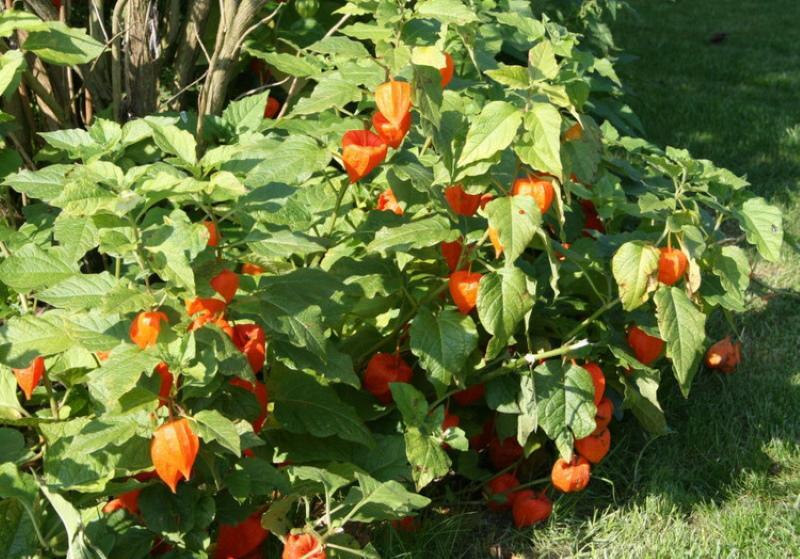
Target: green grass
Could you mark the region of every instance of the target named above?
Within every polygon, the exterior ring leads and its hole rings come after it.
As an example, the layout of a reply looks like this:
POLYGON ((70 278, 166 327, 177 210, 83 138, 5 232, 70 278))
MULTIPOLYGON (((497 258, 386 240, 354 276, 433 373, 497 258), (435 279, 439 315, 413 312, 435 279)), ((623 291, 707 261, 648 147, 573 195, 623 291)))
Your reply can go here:
MULTIPOLYGON (((688 401, 681 398, 674 386, 667 385, 660 395, 673 434, 649 442, 631 418, 612 426, 613 453, 593 473, 594 481, 585 493, 559 498, 549 524, 524 532, 513 530, 509 517, 481 512, 428 515, 422 530, 410 538, 388 533, 380 546, 386 557, 432 558, 539 557, 800 557, 800 257, 795 249, 800 235, 800 92, 800 27, 790 22, 797 12, 796 0, 689 0, 683 1, 631 0, 639 15, 624 14, 613 28, 619 47, 638 59, 620 68, 633 97, 629 100, 647 128, 647 137, 656 143, 688 148, 696 157, 708 158, 750 179, 756 192, 784 208, 787 245, 782 264, 758 263, 753 276, 763 285, 755 285, 747 313, 735 319, 746 343, 743 366, 731 377, 700 372, 688 401), (708 39, 720 31, 729 34, 720 44, 712 45, 708 39)), ((725 332, 725 326, 717 321, 709 327, 712 337, 725 332)))

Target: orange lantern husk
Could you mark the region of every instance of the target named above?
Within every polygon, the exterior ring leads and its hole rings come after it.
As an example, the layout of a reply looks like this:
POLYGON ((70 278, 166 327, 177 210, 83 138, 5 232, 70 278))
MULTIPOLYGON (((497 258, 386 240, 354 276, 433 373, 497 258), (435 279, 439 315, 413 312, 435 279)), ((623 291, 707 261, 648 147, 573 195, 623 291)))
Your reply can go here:
POLYGON ((345 133, 342 140, 342 161, 351 183, 356 182, 364 177, 384 161, 387 153, 388 146, 379 136, 368 130, 354 130, 345 133))
POLYGON ((12 369, 17 381, 18 385, 25 395, 26 400, 30 400, 35 389, 41 381, 45 374, 45 365, 43 356, 36 356, 28 367, 21 369, 12 369))
POLYGON ((382 84, 377 87, 375 93, 375 99, 378 110, 386 119, 396 127, 400 128, 404 118, 406 118, 411 108, 411 84, 407 82, 392 80, 382 84))
POLYGON ((182 418, 170 421, 162 425, 154 432, 151 442, 151 458, 157 474, 162 481, 175 493, 177 489, 177 485, 181 478, 188 480, 191 475, 192 468, 199 450, 199 440, 197 436, 192 430, 188 420, 182 418))
POLYGON ((375 112, 372 118, 373 127, 380 138, 389 146, 395 149, 399 148, 411 125, 411 112, 407 113, 398 126, 386 119, 380 112, 375 112))

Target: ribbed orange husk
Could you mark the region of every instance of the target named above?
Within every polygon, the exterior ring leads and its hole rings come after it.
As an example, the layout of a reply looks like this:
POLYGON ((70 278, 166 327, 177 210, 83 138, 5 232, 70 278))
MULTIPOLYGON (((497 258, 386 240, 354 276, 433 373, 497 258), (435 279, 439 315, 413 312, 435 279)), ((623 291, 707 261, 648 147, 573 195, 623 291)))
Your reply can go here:
POLYGON ((649 335, 636 326, 632 326, 628 332, 627 337, 628 344, 632 349, 637 360, 646 365, 648 365, 657 360, 663 351, 665 343, 662 339, 649 335))
POLYGON ((138 346, 143 349, 156 344, 161 328, 161 321, 168 321, 166 314, 162 312, 141 312, 135 318, 131 324, 129 334, 132 341, 138 346))
POLYGON ((375 99, 378 110, 385 117, 387 121, 400 128, 404 118, 406 118, 411 108, 411 83, 393 80, 390 81, 382 84, 377 87, 375 93, 375 99))
POLYGON ((396 125, 388 120, 379 112, 375 112, 372 118, 373 127, 378 135, 391 147, 395 149, 399 148, 411 125, 411 112, 407 113, 399 125, 396 125))
POLYGON ((560 457, 554 464, 551 473, 551 480, 555 488, 565 493, 576 492, 582 491, 588 485, 591 475, 591 468, 589 462, 581 456, 576 455, 571 462, 567 462, 560 457))
POLYGON ((445 189, 444 194, 445 198, 453 211, 458 215, 467 216, 471 216, 476 213, 481 204, 483 194, 469 194, 464 191, 462 185, 454 185, 445 189))
POLYGON ((726 373, 732 373, 738 365, 741 359, 741 343, 732 343, 730 335, 725 338, 717 342, 710 347, 706 354, 706 364, 709 368, 718 369, 726 373))
POLYGON ((286 537, 281 559, 326 559, 327 556, 323 546, 313 534, 303 533, 305 534, 293 534, 286 537))
POLYGON ((342 159, 351 183, 356 182, 367 175, 380 164, 384 161, 387 153, 388 146, 379 136, 368 130, 354 130, 345 133, 342 140, 342 159))
POLYGON ((611 442, 609 429, 604 429, 597 434, 593 434, 581 439, 575 440, 575 449, 580 455, 593 464, 599 463, 606 455, 609 451, 611 442))
POLYGON ((403 215, 404 211, 402 207, 400 206, 394 193, 391 188, 386 188, 378 197, 376 205, 376 209, 380 211, 390 211, 398 215, 403 215))
POLYGON ((168 401, 174 380, 174 378, 166 363, 162 362, 155 367, 155 372, 160 376, 159 400, 162 405, 166 404, 168 401))
POLYGON ((463 314, 469 314, 476 305, 479 289, 479 284, 482 274, 476 272, 472 273, 462 270, 457 271, 450 275, 449 284, 449 289, 454 302, 458 309, 463 314))
POLYGON ((604 397, 597 405, 597 411, 595 419, 596 427, 595 431, 591 434, 595 435, 605 430, 610 423, 613 416, 613 411, 614 409, 613 404, 610 399, 604 397))
POLYGON ((239 275, 229 270, 225 269, 210 280, 211 287, 224 298, 227 303, 230 303, 234 297, 239 287, 239 275))
POLYGON ((212 323, 222 319, 226 310, 227 306, 225 302, 219 299, 211 298, 194 298, 185 302, 186 310, 189 315, 195 317, 189 328, 190 332, 208 323, 212 323))
POLYGON ((373 355, 368 362, 363 379, 363 387, 380 401, 385 404, 392 402, 392 396, 389 384, 397 382, 409 383, 413 376, 413 370, 398 353, 378 353, 373 355))
POLYGON ((279 112, 281 107, 281 103, 276 99, 272 97, 268 97, 267 101, 265 105, 264 112, 263 116, 270 119, 275 118, 279 112))
POLYGON ((241 271, 242 274, 251 275, 258 275, 262 274, 266 271, 262 266, 252 263, 247 262, 242 264, 241 271))
POLYGON ((261 512, 256 512, 237 525, 221 524, 219 528, 214 559, 244 559, 252 552, 258 549, 270 533, 261 526, 261 512))
POLYGON ((555 193, 554 189, 550 181, 534 176, 529 176, 525 178, 517 179, 514 183, 512 189, 512 195, 527 195, 534 199, 543 216, 550 208, 554 199, 555 193))
POLYGON ((659 281, 667 285, 673 285, 682 278, 685 273, 688 266, 688 260, 685 254, 681 250, 667 247, 662 247, 659 261, 658 276, 659 281))
POLYGON ((583 127, 578 123, 576 123, 567 130, 564 134, 564 141, 566 142, 578 140, 582 137, 583 133, 583 127))
POLYGON ((265 331, 257 324, 238 324, 233 327, 233 341, 237 348, 245 354, 254 373, 258 373, 264 366, 266 351, 265 331))
POLYGON ((184 418, 166 422, 154 432, 151 442, 151 458, 157 474, 174 493, 181 478, 188 480, 199 449, 199 440, 196 434, 192 431, 189 421, 184 418))
POLYGON ((538 495, 533 490, 525 490, 518 493, 513 504, 512 513, 515 525, 518 528, 528 527, 547 520, 552 512, 552 502, 543 492, 538 495))
POLYGON ((601 368, 595 363, 587 363, 582 366, 591 375, 595 390, 594 395, 594 401, 596 405, 603 399, 606 385, 606 382, 604 374, 601 368))
POLYGON ((439 69, 440 74, 441 78, 441 87, 444 89, 449 84, 453 77, 454 73, 454 61, 449 53, 444 53, 445 61, 445 66, 439 69))
POLYGON ((26 400, 30 400, 33 392, 36 387, 41 381, 45 373, 45 365, 43 356, 36 356, 28 367, 21 369, 12 369, 17 381, 18 385, 25 395, 26 400))
POLYGON ((450 242, 444 242, 440 243, 440 249, 443 256, 451 273, 455 271, 458 265, 463 246, 460 240, 450 242))
POLYGON ((213 247, 217 247, 220 239, 220 236, 217 227, 215 223, 211 221, 204 221, 203 224, 209 232, 209 238, 206 246, 213 247))

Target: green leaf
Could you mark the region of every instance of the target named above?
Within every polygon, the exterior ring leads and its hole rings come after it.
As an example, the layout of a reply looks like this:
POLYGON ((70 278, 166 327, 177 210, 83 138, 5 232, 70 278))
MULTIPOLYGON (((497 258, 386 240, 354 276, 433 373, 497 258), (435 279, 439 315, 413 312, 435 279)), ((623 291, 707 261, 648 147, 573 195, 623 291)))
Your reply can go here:
POLYGON ((422 308, 413 321, 410 330, 410 346, 412 353, 418 357, 421 365, 426 370, 440 397, 450 384, 453 377, 462 372, 471 353, 477 348, 478 338, 477 328, 471 318, 451 309, 445 309, 435 317, 428 308, 422 308))
POLYGON ((0 282, 20 293, 51 286, 80 272, 74 263, 64 261, 58 252, 53 250, 44 250, 33 244, 28 244, 0 263, 0 282))
POLYGON ((262 51, 251 47, 246 48, 247 53, 266 62, 270 66, 282 73, 290 75, 294 77, 306 77, 313 76, 319 73, 321 68, 318 64, 314 64, 310 62, 313 58, 306 56, 299 56, 287 53, 269 52, 262 51))
POLYGON ((284 429, 293 433, 309 433, 317 437, 336 436, 346 440, 369 446, 374 444, 371 434, 351 406, 343 402, 331 388, 320 383, 318 379, 311 375, 278 367, 273 370, 268 381, 270 398, 275 403, 274 416, 284 429))
POLYGON ((522 66, 499 63, 498 68, 487 70, 484 73, 497 82, 513 89, 528 89, 530 86, 529 74, 526 68, 522 66))
POLYGON ((381 253, 390 251, 401 252, 434 246, 443 241, 450 241, 456 238, 449 221, 443 216, 435 215, 433 216, 419 219, 393 227, 383 227, 376 233, 374 238, 367 246, 367 251, 381 253))
POLYGON ((503 248, 507 264, 512 264, 527 248, 541 223, 541 215, 538 207, 531 196, 503 196, 494 199, 485 208, 488 217, 489 225, 497 231, 503 248))
POLYGON ((100 306, 104 298, 117 284, 117 280, 106 271, 99 274, 82 274, 69 277, 38 293, 39 299, 55 307, 76 310, 89 309, 100 306))
POLYGON ((62 150, 67 152, 71 158, 78 159, 87 159, 102 152, 103 150, 86 130, 80 129, 70 129, 66 130, 58 130, 50 132, 40 132, 38 133, 48 144, 57 149, 62 150))
POLYGON ((416 389, 410 383, 389 383, 393 399, 403 417, 403 421, 406 425, 418 427, 422 426, 428 416, 428 403, 423 393, 416 389))
POLYGON ((0 95, 5 95, 9 92, 15 90, 23 73, 28 68, 22 51, 18 50, 10 50, 0 56, 0 95))
POLYGON ((724 246, 718 251, 713 251, 712 268, 714 274, 719 277, 724 290, 743 302, 745 293, 749 287, 750 281, 750 263, 744 250, 736 246, 724 246))
POLYGON ((562 118, 558 110, 551 103, 532 103, 530 110, 525 114, 524 125, 526 132, 522 137, 522 141, 515 144, 515 151, 523 162, 535 169, 560 177, 563 172, 560 153, 561 148, 560 135, 562 118))
POLYGON ((282 229, 270 234, 269 238, 251 243, 248 243, 248 247, 257 255, 270 259, 288 258, 294 255, 305 257, 312 254, 322 252, 326 249, 324 246, 313 238, 303 233, 296 233, 282 229))
POLYGON ((353 59, 362 59, 369 58, 370 54, 362 44, 346 37, 332 36, 323 39, 307 47, 307 50, 323 54, 328 54, 353 59))
POLYGON ((109 357, 100 367, 89 373, 86 384, 92 397, 107 409, 113 409, 122 396, 135 388, 143 373, 152 372, 160 360, 157 356, 144 351, 133 345, 125 344, 114 349, 109 357))
POLYGON ((341 512, 342 516, 347 512, 351 521, 367 523, 404 518, 417 510, 424 508, 430 504, 431 499, 408 491, 397 481, 380 482, 369 476, 356 472, 359 487, 353 487, 345 498, 344 503, 350 510, 341 512))
POLYGON ((382 41, 388 41, 394 35, 394 31, 390 28, 377 25, 359 22, 347 26, 340 29, 340 33, 349 37, 360 40, 369 40, 375 43, 382 41))
POLYGON ((32 198, 40 199, 47 202, 58 196, 64 187, 66 181, 65 174, 74 167, 70 165, 51 165, 35 171, 31 171, 24 169, 15 174, 6 177, 3 184, 8 185, 16 191, 27 195, 32 198))
POLYGON ((23 50, 33 52, 46 62, 59 65, 74 65, 85 64, 100 56, 104 49, 102 44, 81 30, 69 27, 59 22, 52 21, 46 23, 48 29, 31 31, 22 46, 23 50))
POLYGON ((335 71, 328 73, 320 79, 310 96, 300 99, 291 112, 292 115, 305 115, 318 113, 335 108, 341 108, 350 103, 360 101, 362 96, 361 89, 354 84, 344 79, 340 72, 335 71))
POLYGON ((180 129, 174 125, 165 123, 152 117, 148 117, 144 120, 151 128, 153 132, 153 139, 158 147, 163 151, 169 154, 176 156, 185 163, 192 166, 197 163, 196 154, 197 148, 195 138, 191 133, 180 129))
POLYGON ((534 81, 550 80, 555 78, 558 74, 559 70, 552 44, 547 40, 543 40, 530 50, 528 55, 530 77, 534 81))
POLYGON ((628 311, 633 310, 645 303, 649 297, 649 293, 657 287, 657 281, 653 275, 658 268, 660 254, 657 248, 650 244, 639 241, 632 241, 624 244, 618 249, 612 259, 612 272, 618 285, 623 308, 628 311))
POLYGON ((42 486, 41 490, 59 517, 66 530, 68 547, 66 559, 98 559, 104 556, 101 551, 94 548, 87 538, 87 530, 80 513, 67 499, 50 487, 42 486))
POLYGON ((780 258, 780 253, 783 237, 782 215, 780 209, 775 206, 767 204, 763 198, 757 197, 750 199, 743 203, 741 209, 735 212, 748 242, 756 246, 760 255, 770 262, 778 262, 780 258))
POLYGON ((307 180, 311 175, 324 169, 330 161, 330 154, 311 137, 300 135, 292 135, 270 152, 268 157, 249 172, 245 181, 248 187, 255 188, 260 187, 272 182, 280 182, 288 184, 300 184, 307 180))
POLYGON ((10 559, 20 559, 35 556, 37 552, 38 543, 32 519, 20 502, 13 499, 0 500, 0 518, 4 518, 4 522, 0 524, 0 556, 10 559))
POLYGON ((474 11, 467 7, 464 3, 459 0, 425 0, 417 4, 416 8, 417 14, 421 17, 435 20, 456 25, 465 25, 477 21, 478 18, 474 11))
POLYGON ((33 13, 11 9, 7 9, 0 16, 0 37, 6 38, 10 37, 15 30, 32 31, 45 29, 49 26, 33 13))
POLYGON ((705 324, 706 316, 696 308, 684 291, 676 287, 661 286, 656 293, 654 297, 660 336, 666 343, 666 355, 671 360, 674 372, 684 397, 688 397, 689 392, 693 378, 701 362, 705 346, 705 324))
POLYGON ((491 101, 484 106, 480 114, 472 120, 458 163, 458 167, 464 167, 474 162, 490 158, 498 152, 508 147, 514 139, 522 119, 522 112, 512 104, 502 101, 491 101))
POLYGON ((487 331, 498 339, 498 344, 504 346, 506 342, 514 333, 518 324, 525 314, 532 308, 533 300, 527 289, 526 276, 518 267, 501 269, 485 275, 481 278, 477 302, 478 313, 481 323, 487 331))
POLYGON ((33 358, 40 355, 45 356, 63 352, 72 345, 64 323, 51 313, 46 313, 40 316, 29 314, 11 318, 0 328, 0 362, 12 367, 27 367, 33 358))
POLYGON ((231 421, 215 410, 202 410, 194 415, 192 419, 198 424, 198 434, 205 442, 215 441, 231 452, 237 457, 241 456, 240 438, 235 425, 231 421))
POLYGON ((564 364, 556 360, 549 360, 534 369, 534 380, 538 399, 537 404, 539 424, 550 438, 554 440, 561 455, 566 461, 572 458, 574 440, 588 436, 594 431, 596 410, 594 403, 594 386, 590 374, 583 368, 573 364, 564 364))
POLYGON ((269 91, 265 91, 261 93, 245 97, 243 99, 229 103, 225 109, 222 116, 223 120, 233 128, 239 134, 249 131, 257 131, 264 119, 264 109, 269 95, 269 91))
POLYGON ((99 233, 94 223, 91 219, 63 215, 59 215, 54 224, 53 235, 63 249, 62 254, 73 262, 77 262, 90 250, 98 246, 99 242, 99 233))
POLYGON ((200 224, 192 223, 187 215, 181 209, 175 209, 167 216, 163 216, 161 222, 145 231, 143 235, 143 244, 146 251, 153 255, 150 261, 154 270, 164 279, 188 290, 193 293, 195 289, 194 273, 191 266, 191 262, 206 246, 205 228, 200 224))
POLYGON ((407 457, 412 467, 412 475, 418 492, 436 479, 444 476, 449 472, 451 463, 447 453, 443 450, 439 441, 423 433, 416 427, 409 427, 404 434, 407 457))

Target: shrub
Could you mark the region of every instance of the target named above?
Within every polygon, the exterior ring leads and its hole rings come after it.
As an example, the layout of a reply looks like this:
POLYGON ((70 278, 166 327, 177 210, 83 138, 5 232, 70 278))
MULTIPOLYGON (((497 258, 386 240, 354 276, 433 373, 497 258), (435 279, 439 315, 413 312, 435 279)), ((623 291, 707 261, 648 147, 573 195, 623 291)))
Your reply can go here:
MULTIPOLYGON (((461 492, 477 495, 494 479, 519 479, 519 489, 542 483, 530 474, 537 464, 562 492, 580 490, 590 481, 590 464, 573 450, 577 439, 595 463, 607 452, 611 417, 633 416, 652 434, 668 428, 656 393, 669 370, 686 397, 706 351, 705 319, 714 311, 742 311, 749 278, 748 253, 737 245, 740 235, 769 261, 780 258, 781 212, 749 193, 747 181, 677 148, 659 149, 637 135, 638 122, 621 102, 622 90, 603 40, 577 35, 550 17, 535 17, 525 4, 475 4, 454 0, 426 0, 410 6, 381 0, 337 4, 339 19, 324 32, 313 2, 303 1, 300 18, 285 28, 273 24, 282 4, 251 14, 272 26, 242 39, 240 47, 286 84, 232 101, 217 115, 229 79, 206 78, 196 112, 164 113, 127 120, 111 108, 81 128, 40 133, 45 144, 27 169, 6 172, 7 197, 24 219, 9 214, 1 229, 0 279, 6 298, 0 336, 0 414, 3 458, 0 506, 8 520, 0 548, 18 555, 140 557, 157 552, 175 556, 243 556, 259 549, 269 532, 287 542, 283 556, 377 556, 357 524, 407 521, 434 501, 447 502, 446 485, 458 478, 461 492)), ((550 514, 548 496, 530 491, 513 513, 518 525, 531 525, 550 514)), ((0 29, 32 30, 43 24, 31 15, 8 11, 0 17, 0 29)), ((600 29, 592 12, 582 15, 583 29, 600 29)), ((18 49, 2 55, 9 60, 24 66, 18 49)))

